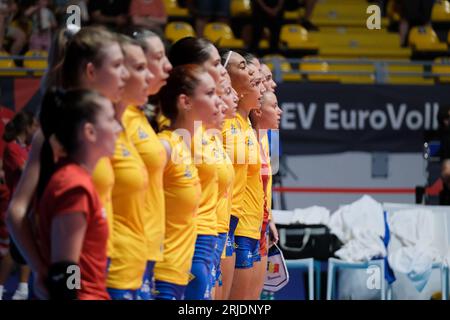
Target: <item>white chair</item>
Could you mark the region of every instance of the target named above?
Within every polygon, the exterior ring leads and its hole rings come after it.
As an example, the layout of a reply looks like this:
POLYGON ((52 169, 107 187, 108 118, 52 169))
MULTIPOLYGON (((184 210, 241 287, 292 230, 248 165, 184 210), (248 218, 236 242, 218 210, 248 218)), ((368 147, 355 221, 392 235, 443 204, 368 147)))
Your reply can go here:
POLYGON ((387 296, 387 288, 385 278, 385 263, 383 259, 379 259, 373 260, 366 262, 349 262, 333 258, 329 258, 328 263, 327 289, 327 300, 331 300, 334 299, 334 294, 336 287, 337 271, 340 269, 367 269, 373 266, 379 268, 380 272, 380 300, 386 300, 387 296))
POLYGON ((307 269, 308 275, 308 296, 309 300, 314 300, 314 259, 312 258, 307 258, 309 259, 304 259, 286 260, 286 262, 288 269, 295 269, 293 268, 302 269, 307 269))
MULTIPOLYGON (((425 209, 433 212, 433 245, 441 254, 444 257, 450 253, 449 248, 450 250, 450 206, 438 206, 422 205, 410 204, 388 203, 383 203, 383 208, 389 215, 395 213, 396 211, 410 209, 425 209)), ((442 300, 447 300, 449 291, 449 267, 444 263, 432 263, 432 270, 440 270, 442 300)), ((388 292, 388 296, 392 296, 392 287, 389 285, 388 292)))

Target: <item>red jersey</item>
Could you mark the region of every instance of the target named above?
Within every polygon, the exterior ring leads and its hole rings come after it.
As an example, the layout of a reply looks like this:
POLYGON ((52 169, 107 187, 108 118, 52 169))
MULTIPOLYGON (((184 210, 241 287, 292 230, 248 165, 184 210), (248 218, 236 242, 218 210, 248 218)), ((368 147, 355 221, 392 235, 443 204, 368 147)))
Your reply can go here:
POLYGON ((3 167, 5 174, 5 179, 7 187, 9 188, 10 194, 12 196, 18 183, 24 166, 27 160, 29 151, 29 147, 20 144, 15 141, 13 141, 6 144, 3 156, 3 167))
POLYGON ((3 137, 4 132, 6 124, 13 118, 15 113, 12 110, 2 106, 0 106, 0 157, 3 156, 4 149, 6 144, 2 137, 3 137))
POLYGON ((78 293, 78 299, 83 300, 97 300, 110 299, 106 289, 106 280, 107 258, 106 251, 108 232, 106 213, 101 204, 90 175, 86 170, 74 163, 63 163, 52 176, 38 204, 38 228, 40 248, 45 262, 50 266, 51 250, 51 229, 52 219, 58 215, 71 214, 81 212, 85 215, 87 226, 79 262, 81 277, 81 288, 78 293))

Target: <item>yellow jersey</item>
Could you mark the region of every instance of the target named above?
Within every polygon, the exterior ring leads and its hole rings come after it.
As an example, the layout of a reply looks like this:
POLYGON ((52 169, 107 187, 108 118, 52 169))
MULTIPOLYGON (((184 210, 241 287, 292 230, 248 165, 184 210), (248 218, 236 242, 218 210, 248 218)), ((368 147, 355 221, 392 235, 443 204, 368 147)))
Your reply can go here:
POLYGON ((267 209, 269 213, 269 220, 272 220, 272 181, 273 183, 272 175, 272 171, 270 155, 270 146, 269 141, 267 133, 262 139, 261 144, 262 148, 262 152, 264 155, 265 161, 267 162, 268 170, 269 170, 268 175, 268 180, 265 192, 266 203, 267 209))
POLYGON ((231 204, 231 215, 240 218, 242 214, 242 206, 247 177, 247 165, 245 159, 245 139, 242 132, 240 123, 238 119, 239 114, 235 119, 226 119, 224 125, 222 132, 222 139, 224 148, 232 163, 234 170, 234 177, 231 204), (244 151, 242 152, 243 147, 244 151))
POLYGON ((261 159, 259 142, 251 126, 249 119, 244 119, 239 113, 237 119, 242 131, 245 135, 245 158, 247 165, 247 176, 245 189, 242 206, 243 211, 238 223, 235 234, 237 236, 242 236, 254 239, 260 239, 260 234, 263 220, 264 210, 264 199, 265 195, 261 175, 261 159))
POLYGON ((112 164, 115 176, 115 182, 112 194, 112 201, 114 213, 114 248, 107 280, 107 284, 108 288, 135 290, 142 286, 143 275, 145 271, 148 258, 147 247, 148 249, 144 220, 147 216, 145 209, 145 201, 148 190, 148 181, 147 170, 137 151, 129 140, 125 129, 120 134, 117 140, 114 155, 112 159, 112 164))
POLYGON ((164 148, 148 121, 145 115, 138 107, 132 106, 128 106, 123 115, 122 122, 126 130, 128 136, 138 152, 146 167, 148 176, 148 188, 146 193, 145 206, 147 216, 144 220, 148 246, 148 251, 147 258, 151 261, 160 261, 163 257, 163 249, 165 222, 165 206, 163 180, 163 174, 167 156, 164 148))
POLYGON ((216 161, 218 176, 218 182, 219 188, 218 193, 217 216, 217 233, 227 233, 229 229, 229 225, 230 219, 232 198, 234 175, 234 169, 231 161, 228 155, 225 151, 222 142, 222 137, 218 136, 212 136, 215 143, 214 154, 216 161))
POLYGON ((218 190, 218 174, 213 152, 214 152, 214 144, 211 136, 207 134, 204 128, 201 126, 196 129, 191 144, 191 152, 193 157, 194 163, 197 168, 201 186, 202 192, 199 205, 197 212, 197 235, 212 235, 217 236, 217 212, 218 190))
POLYGON ((158 128, 158 130, 162 132, 162 131, 166 130, 170 127, 171 121, 161 113, 159 113, 156 117, 156 121, 158 128))
POLYGON ((92 177, 93 182, 96 190, 99 194, 100 200, 106 212, 107 216, 108 228, 109 234, 107 244, 107 256, 111 257, 113 253, 113 227, 114 219, 112 201, 111 197, 114 184, 114 172, 110 158, 104 157, 99 160, 93 172, 92 177))
POLYGON ((182 139, 183 138, 170 130, 166 130, 158 134, 158 137, 169 145, 171 149, 171 156, 166 165, 163 176, 166 207, 166 229, 164 243, 164 256, 162 261, 156 262, 154 270, 155 279, 179 285, 186 285, 188 284, 197 235, 195 218, 201 194, 201 188, 199 179, 197 169, 193 163, 189 148, 182 139))

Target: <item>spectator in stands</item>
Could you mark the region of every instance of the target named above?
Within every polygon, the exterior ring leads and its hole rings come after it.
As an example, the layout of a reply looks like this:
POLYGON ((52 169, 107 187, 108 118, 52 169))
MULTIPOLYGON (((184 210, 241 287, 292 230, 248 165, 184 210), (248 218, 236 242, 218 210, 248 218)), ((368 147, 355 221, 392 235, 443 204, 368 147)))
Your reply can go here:
POLYGON ((88 2, 88 7, 92 22, 98 24, 104 24, 111 28, 116 29, 121 29, 127 26, 129 22, 128 11, 129 13, 130 0, 93 0, 88 2))
POLYGON ((133 25, 146 28, 151 30, 156 31, 162 34, 163 29, 167 21, 167 16, 163 0, 131 0, 129 14, 131 18, 133 25))
POLYGON ((432 10, 435 0, 396 0, 396 11, 400 13, 401 19, 399 27, 400 42, 402 47, 406 47, 408 44, 408 38, 409 32, 412 27, 419 26, 426 26, 431 24, 431 18, 432 10))
POLYGON ((279 37, 285 8, 284 3, 285 0, 253 0, 252 3, 253 32, 250 47, 250 51, 254 52, 257 51, 264 27, 268 27, 270 30, 270 51, 274 52, 278 50, 279 37))
POLYGON ((198 37, 202 37, 205 26, 209 22, 211 18, 217 21, 222 22, 229 24, 230 10, 230 0, 186 0, 186 5, 192 14, 195 18, 195 30, 198 37))
MULTIPOLYGON (((17 184, 28 157, 29 146, 33 136, 38 127, 37 121, 31 112, 21 111, 15 115, 13 119, 6 124, 5 130, 3 136, 3 140, 7 143, 5 147, 3 159, 3 166, 6 185, 10 196, 14 193, 17 184)), ((20 270, 19 285, 15 293, 12 298, 14 300, 26 300, 28 297, 28 283, 30 272, 25 260, 20 253, 12 238, 9 242, 9 252, 4 257, 0 269, 0 286, 4 285, 16 263, 20 266, 20 270)))
POLYGON ((305 11, 304 16, 300 18, 299 22, 303 27, 309 31, 317 31, 318 27, 314 25, 311 21, 311 19, 313 12, 318 0, 285 0, 285 10, 288 11, 295 11, 299 9, 300 7, 304 7, 305 11))
POLYGON ((0 5, 0 51, 5 51, 4 47, 5 43, 5 37, 12 42, 9 47, 9 51, 11 55, 17 55, 21 54, 27 43, 29 34, 31 30, 31 24, 24 15, 24 8, 22 5, 18 5, 15 1, 3 0, 0 5))
POLYGON ((52 35, 53 30, 57 27, 56 19, 53 13, 49 8, 49 0, 38 0, 35 4, 31 6, 25 11, 25 15, 31 18, 32 22, 32 33, 30 39, 29 50, 40 50, 49 51, 51 43, 52 35))

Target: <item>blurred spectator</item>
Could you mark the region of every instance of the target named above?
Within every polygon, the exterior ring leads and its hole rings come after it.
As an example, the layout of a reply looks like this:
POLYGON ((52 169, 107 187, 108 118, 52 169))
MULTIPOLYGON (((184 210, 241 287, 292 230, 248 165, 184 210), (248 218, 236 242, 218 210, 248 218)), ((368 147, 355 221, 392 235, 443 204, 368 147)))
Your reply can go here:
POLYGON ((409 32, 412 27, 419 26, 425 26, 431 24, 431 18, 432 10, 435 0, 396 0, 396 10, 400 15, 401 19, 399 27, 399 31, 401 46, 406 47, 408 44, 408 38, 409 32))
POLYGON ((99 24, 104 24, 114 29, 120 29, 126 27, 129 22, 129 18, 128 13, 129 12, 130 0, 92 0, 88 2, 88 7, 92 22, 99 24))
POLYGON ((32 33, 30 39, 29 50, 40 50, 49 51, 51 43, 52 35, 53 30, 57 27, 56 19, 53 13, 49 8, 49 0, 37 0, 35 5, 31 6, 26 10, 25 15, 31 17, 32 23, 32 33))
POLYGON ((21 4, 20 5, 15 1, 5 0, 1 1, 0 18, 0 50, 5 52, 5 45, 9 46, 9 52, 13 55, 20 55, 26 46, 28 37, 31 31, 31 23, 28 18, 24 14, 24 10, 25 6, 21 4))
POLYGON ((191 13, 195 18, 195 30, 198 37, 202 37, 204 29, 207 23, 212 20, 221 22, 229 24, 230 10, 230 0, 186 0, 186 5, 189 9, 191 13))
POLYGON ((270 51, 274 52, 278 50, 279 39, 281 27, 283 20, 285 0, 253 0, 252 3, 253 32, 250 47, 250 51, 254 52, 258 50, 259 44, 264 28, 264 27, 268 27, 270 31, 270 51))
POLYGON ((162 32, 167 21, 167 16, 163 0, 131 0, 130 8, 129 13, 132 20, 133 25, 142 27, 163 33, 162 32))
POLYGON ((304 16, 300 18, 299 22, 303 27, 309 31, 315 31, 319 30, 317 26, 314 25, 311 21, 311 19, 313 12, 318 0, 285 0, 285 5, 284 7, 286 11, 295 11, 299 9, 300 7, 304 7, 305 11, 304 16))

